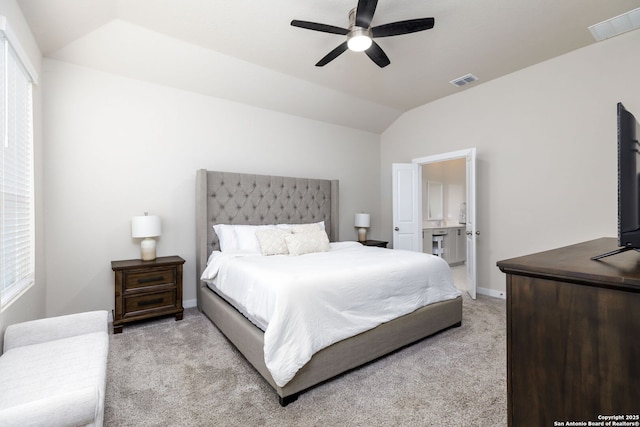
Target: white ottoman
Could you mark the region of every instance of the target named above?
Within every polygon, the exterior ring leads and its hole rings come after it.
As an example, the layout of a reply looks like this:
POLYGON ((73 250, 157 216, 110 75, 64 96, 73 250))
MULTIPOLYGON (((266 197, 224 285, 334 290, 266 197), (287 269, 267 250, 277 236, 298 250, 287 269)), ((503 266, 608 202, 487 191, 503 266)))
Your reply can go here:
POLYGON ((5 332, 4 352, 0 359, 0 426, 103 426, 104 403, 108 349, 108 311, 90 312, 37 320, 8 326, 5 332))

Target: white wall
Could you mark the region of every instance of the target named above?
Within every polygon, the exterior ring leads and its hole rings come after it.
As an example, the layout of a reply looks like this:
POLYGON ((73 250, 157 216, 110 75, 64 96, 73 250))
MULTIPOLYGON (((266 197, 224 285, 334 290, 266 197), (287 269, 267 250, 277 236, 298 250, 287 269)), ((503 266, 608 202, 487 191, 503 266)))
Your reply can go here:
MULTIPOLYGON (((35 213, 36 238, 35 267, 35 283, 29 290, 0 313, 0 352, 2 348, 4 331, 8 325, 45 316, 45 295, 46 291, 45 272, 44 229, 42 194, 43 194, 42 157, 41 99, 42 95, 42 84, 33 86, 34 143, 35 213)), ((15 0, 0 0, 0 15, 5 16, 9 25, 17 36, 25 53, 27 54, 32 65, 39 75, 41 71, 41 54, 37 45, 15 0)))
POLYGON ((621 101, 640 118, 640 54, 640 31, 637 30, 465 90, 460 93, 420 107, 405 114, 383 133, 381 143, 382 212, 388 239, 391 231, 391 162, 409 162, 414 158, 477 146, 477 172, 478 228, 481 232, 478 242, 478 287, 500 291, 505 290, 505 277, 495 265, 500 260, 604 236, 615 236, 617 228, 616 137, 616 102, 621 101))
MULTIPOLYGON (((184 278, 184 301, 195 301, 195 172, 200 168, 237 172, 334 179, 340 179, 340 239, 356 239, 353 223, 354 212, 370 211, 373 218, 380 218, 379 170, 373 166, 380 163, 378 135, 314 121, 102 72, 46 58, 43 65, 43 77, 46 90, 44 99, 46 236, 47 266, 47 316, 92 309, 110 309, 114 306, 112 260, 139 258, 139 240, 130 238, 130 218, 147 211, 162 218, 162 235, 158 241, 158 256, 179 255, 186 260, 184 278)), ((373 221, 373 235, 379 226, 373 221)))

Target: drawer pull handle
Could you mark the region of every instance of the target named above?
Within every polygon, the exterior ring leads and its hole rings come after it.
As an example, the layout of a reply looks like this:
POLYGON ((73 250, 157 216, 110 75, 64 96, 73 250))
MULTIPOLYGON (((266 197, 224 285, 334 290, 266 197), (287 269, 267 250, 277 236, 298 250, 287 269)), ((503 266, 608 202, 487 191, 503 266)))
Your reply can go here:
POLYGON ((162 281, 164 278, 164 276, 158 276, 156 277, 146 278, 138 279, 138 283, 140 284, 153 282, 162 281))
POLYGON ((151 300, 143 301, 138 302, 138 306, 144 306, 156 304, 160 303, 164 300, 161 298, 151 300))

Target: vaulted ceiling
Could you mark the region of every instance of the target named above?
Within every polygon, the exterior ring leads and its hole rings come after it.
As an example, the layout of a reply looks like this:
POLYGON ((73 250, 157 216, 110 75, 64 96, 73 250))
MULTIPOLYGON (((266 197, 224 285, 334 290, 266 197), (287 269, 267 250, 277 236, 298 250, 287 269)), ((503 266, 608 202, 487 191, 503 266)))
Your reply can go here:
POLYGON ((345 40, 345 36, 306 30, 289 25, 293 18, 347 28, 349 11, 357 5, 355 0, 17 0, 44 56, 143 80, 368 131, 380 133, 405 111, 596 42, 587 27, 640 6, 638 0, 379 0, 372 25, 425 17, 435 17, 434 29, 405 35, 376 39, 391 61, 389 66, 380 69, 365 54, 348 51, 324 67, 315 67, 315 63, 345 40), (478 77, 477 82, 458 88, 449 81, 470 73, 478 77))

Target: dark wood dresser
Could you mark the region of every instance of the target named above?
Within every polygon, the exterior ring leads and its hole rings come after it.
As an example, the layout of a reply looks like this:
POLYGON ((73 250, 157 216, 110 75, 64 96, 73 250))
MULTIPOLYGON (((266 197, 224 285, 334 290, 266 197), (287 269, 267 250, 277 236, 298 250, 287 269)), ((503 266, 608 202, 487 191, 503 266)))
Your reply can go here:
POLYGON ((152 261, 143 261, 139 259, 116 261, 111 261, 112 269, 115 273, 115 306, 113 323, 114 333, 120 333, 126 323, 168 315, 175 315, 176 320, 181 320, 183 316, 182 295, 182 287, 183 265, 185 260, 178 256, 171 256, 167 257, 159 257, 152 261))
POLYGON ((570 246, 498 262, 498 267, 506 274, 507 310, 507 366, 508 426, 545 426, 564 425, 568 422, 601 422, 603 416, 620 415, 624 421, 638 422, 640 411, 640 252, 630 251, 593 262, 590 258, 617 248, 617 238, 603 238, 570 246))

